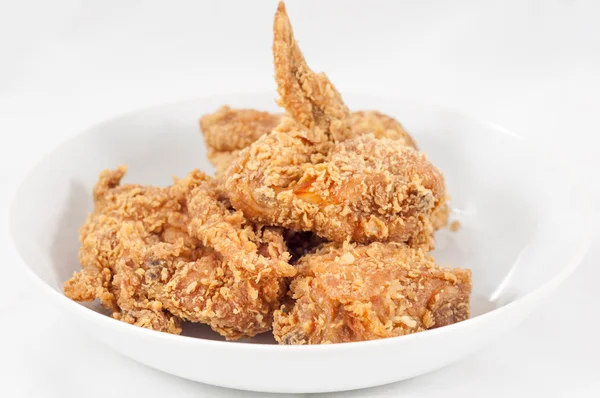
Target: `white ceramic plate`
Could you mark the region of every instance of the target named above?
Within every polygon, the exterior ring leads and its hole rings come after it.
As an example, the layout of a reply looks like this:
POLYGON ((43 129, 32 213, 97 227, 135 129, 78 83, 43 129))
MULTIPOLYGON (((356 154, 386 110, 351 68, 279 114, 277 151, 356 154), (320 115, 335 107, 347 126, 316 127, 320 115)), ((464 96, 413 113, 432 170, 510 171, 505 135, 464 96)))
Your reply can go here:
POLYGON ((170 335, 128 325, 104 315, 98 305, 82 305, 65 298, 61 284, 80 267, 77 259, 79 227, 92 207, 91 191, 100 170, 123 164, 131 166, 124 181, 161 185, 170 183, 172 175, 183 176, 194 167, 212 172, 197 124, 200 115, 213 111, 222 104, 276 111, 273 94, 223 96, 150 108, 119 117, 92 128, 62 145, 34 167, 18 190, 11 209, 10 229, 15 246, 25 266, 47 296, 66 311, 88 332, 119 352, 156 369, 201 382, 240 389, 275 392, 317 392, 347 390, 384 384, 420 375, 454 362, 495 339, 498 335, 520 323, 541 300, 572 272, 586 251, 589 237, 585 198, 572 182, 573 174, 547 168, 520 137, 494 125, 449 110, 395 99, 345 95, 351 109, 376 109, 397 117, 415 137, 419 145, 445 174, 455 214, 463 226, 458 232, 440 231, 437 236, 436 259, 442 264, 469 268, 473 270, 472 319, 453 325, 412 335, 375 341, 317 346, 277 346, 268 334, 247 341, 226 342, 204 325, 185 326, 183 336, 170 335))

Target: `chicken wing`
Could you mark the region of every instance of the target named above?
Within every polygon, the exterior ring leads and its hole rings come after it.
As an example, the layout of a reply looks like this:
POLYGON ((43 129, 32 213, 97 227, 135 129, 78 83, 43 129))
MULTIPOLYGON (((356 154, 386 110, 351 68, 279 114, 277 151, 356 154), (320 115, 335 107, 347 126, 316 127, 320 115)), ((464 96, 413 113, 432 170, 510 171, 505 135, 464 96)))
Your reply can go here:
POLYGON ((162 188, 132 184, 120 185, 120 181, 128 168, 122 166, 115 170, 107 170, 101 173, 93 194, 95 204, 94 209, 80 230, 81 247, 78 255, 83 268, 64 284, 65 295, 75 300, 87 302, 99 299, 101 304, 112 311, 114 317, 138 325, 173 333, 179 333, 179 321, 171 315, 161 310, 160 306, 147 299, 144 295, 137 296, 133 284, 127 285, 124 277, 132 267, 130 257, 142 250, 157 250, 171 253, 169 260, 181 256, 192 258, 199 247, 199 241, 188 237, 186 233, 169 225, 169 219, 181 210, 182 192, 188 190, 205 177, 200 172, 193 172, 170 188, 162 188), (163 235, 171 235, 177 233, 186 237, 170 246, 163 243, 163 235))
MULTIPOLYGON (((351 138, 350 115, 339 94, 324 75, 318 75, 308 69, 294 39, 284 7, 281 2, 275 18, 274 33, 274 50, 276 77, 282 103, 294 119, 286 118, 270 133, 261 137, 249 147, 241 151, 237 159, 226 173, 226 184, 233 206, 255 222, 279 226, 299 231, 312 231, 324 238, 339 242, 349 239, 357 242, 388 241, 404 242, 417 247, 432 248, 432 214, 444 214, 437 210, 445 206, 446 196, 443 176, 426 158, 423 153, 405 145, 403 140, 391 140, 368 134, 351 138)), ((383 122, 380 131, 386 131, 383 122)))
POLYGON ((361 341, 404 335, 459 322, 469 317, 469 300, 472 284, 470 271, 461 269, 445 269, 435 264, 433 258, 421 251, 397 244, 372 243, 368 245, 328 244, 315 253, 304 256, 297 265, 300 275, 291 283, 290 294, 296 303, 286 305, 275 313, 273 333, 280 344, 316 344, 361 341))
POLYGON ((213 329, 229 339, 255 335, 270 329, 273 311, 278 308, 286 290, 286 280, 297 272, 288 262, 289 258, 281 229, 256 226, 248 222, 241 213, 232 210, 214 181, 199 171, 193 171, 184 180, 176 180, 171 187, 163 188, 134 185, 118 185, 127 168, 123 167, 113 171, 104 171, 94 191, 95 209, 82 228, 80 258, 83 269, 66 282, 64 287, 66 296, 78 301, 91 301, 99 297, 102 304, 111 310, 114 318, 140 326, 172 333, 180 333, 179 323, 180 319, 209 324, 213 329))

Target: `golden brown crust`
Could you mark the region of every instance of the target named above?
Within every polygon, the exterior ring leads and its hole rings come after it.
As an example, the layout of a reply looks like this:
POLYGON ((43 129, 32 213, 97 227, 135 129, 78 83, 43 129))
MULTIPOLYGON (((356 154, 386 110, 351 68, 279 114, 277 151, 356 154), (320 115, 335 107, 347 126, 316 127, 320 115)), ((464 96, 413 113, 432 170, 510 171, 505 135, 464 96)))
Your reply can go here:
MULTIPOLYGON (((199 263, 183 271, 189 281, 199 281, 195 286, 200 290, 203 283, 215 290, 207 304, 206 295, 201 295, 197 303, 190 306, 196 310, 191 312, 197 316, 197 307, 202 309, 202 318, 196 320, 183 312, 184 318, 196 321, 209 322, 214 329, 229 338, 236 338, 243 335, 250 336, 270 330, 273 311, 277 309, 286 291, 285 278, 294 276, 297 270, 289 264, 289 257, 281 229, 257 226, 248 222, 241 212, 232 210, 228 203, 220 200, 215 192, 200 185, 193 194, 188 206, 189 230, 190 235, 197 238, 205 245, 212 248, 219 256, 222 262, 221 269, 210 268, 210 272, 217 272, 209 277, 207 267, 199 263)), ((174 282, 172 288, 178 285, 174 282)))
POLYGON ((214 113, 205 115, 200 120, 200 127, 203 132, 208 152, 209 159, 217 169, 218 173, 223 172, 230 164, 240 150, 248 146, 263 135, 273 130, 279 123, 281 119, 281 115, 267 113, 249 109, 233 109, 228 106, 223 106, 214 113))
POLYGON ((396 244, 373 243, 369 245, 333 244, 326 245, 316 253, 307 255, 300 260, 298 267, 300 275, 291 283, 290 292, 296 304, 286 306, 276 313, 273 329, 276 340, 282 344, 317 344, 359 341, 398 336, 447 325, 467 319, 469 315, 469 297, 472 284, 470 271, 461 269, 444 269, 435 264, 433 258, 421 251, 396 244))
POLYGON ((280 2, 275 16, 273 30, 274 34, 273 49, 275 72, 275 78, 280 96, 279 104, 302 126, 309 129, 318 129, 330 135, 334 141, 341 141, 350 136, 351 132, 349 120, 350 113, 337 90, 323 73, 316 74, 308 66, 296 42, 290 22, 283 2, 280 2))
POLYGON ((275 19, 273 48, 277 83, 282 104, 294 119, 286 118, 270 133, 261 137, 249 147, 241 151, 225 176, 232 205, 255 222, 284 227, 299 231, 312 231, 324 238, 339 242, 349 239, 358 242, 386 241, 404 242, 416 247, 432 248, 432 214, 443 214, 437 211, 445 205, 446 196, 443 178, 440 172, 428 162, 423 154, 406 145, 411 143, 403 133, 403 129, 392 119, 383 121, 380 114, 362 113, 356 118, 368 120, 363 124, 359 123, 356 130, 369 129, 381 136, 394 135, 395 140, 377 138, 371 133, 348 139, 353 135, 349 113, 337 91, 324 76, 315 74, 307 66, 295 40, 284 6, 280 3, 275 19))
POLYGON ((127 169, 124 165, 115 170, 106 170, 101 173, 97 184, 94 189, 94 209, 80 230, 80 242, 79 259, 83 269, 70 280, 65 283, 65 294, 78 301, 91 301, 98 297, 106 307, 115 310, 117 309, 116 299, 110 285, 117 262, 124 252, 121 230, 124 223, 136 225, 140 231, 139 239, 149 244, 156 242, 170 214, 179 210, 180 206, 177 199, 170 196, 168 190, 163 188, 141 186, 133 184, 118 186, 127 169))
POLYGON ((279 344, 313 344, 358 341, 397 336, 451 324, 469 318, 470 270, 440 268, 425 251, 433 247, 433 231, 447 223, 449 209, 443 176, 416 147, 412 138, 395 119, 375 111, 349 112, 339 93, 324 74, 310 70, 296 42, 282 1, 275 16, 273 49, 275 74, 281 104, 289 114, 276 115, 249 109, 232 109, 226 106, 200 119, 210 159, 217 168, 217 178, 211 178, 196 169, 166 188, 120 183, 127 167, 102 172, 94 191, 94 210, 80 230, 82 269, 64 284, 65 295, 77 301, 98 300, 111 311, 114 318, 139 326, 171 333, 181 333, 180 321, 202 322, 230 340, 262 333, 272 328, 279 344))
POLYGON ((99 298, 104 306, 112 310, 115 318, 135 325, 172 333, 180 333, 179 319, 205 323, 229 339, 255 335, 271 328, 273 311, 279 307, 286 290, 286 280, 295 274, 295 269, 288 263, 289 255, 280 229, 257 226, 249 223, 242 214, 231 209, 216 181, 196 170, 167 188, 129 185, 118 186, 126 168, 122 167, 114 171, 104 171, 94 191, 95 209, 81 229, 81 241, 80 258, 83 269, 65 283, 65 294, 74 300, 89 301, 99 298))
POLYGON ((418 149, 414 140, 398 121, 391 117, 376 111, 356 111, 351 114, 351 120, 352 136, 354 137, 365 134, 373 134, 375 138, 384 138, 396 140, 407 146, 418 149))
POLYGON ((310 230, 327 239, 340 242, 349 239, 358 242, 387 241, 405 242, 415 246, 431 247, 433 227, 431 215, 445 205, 446 197, 443 176, 426 158, 422 153, 405 146, 401 142, 376 138, 369 134, 337 144, 332 148, 309 131, 280 132, 276 130, 244 150, 228 172, 227 186, 233 206, 244 211, 245 215, 256 222, 281 226, 295 230, 310 230))
MULTIPOLYGON (((241 150, 250 145, 262 136, 270 132, 282 121, 283 115, 270 113, 249 109, 234 109, 224 105, 214 113, 205 115, 200 120, 200 127, 204 135, 209 159, 216 168, 219 176, 235 161, 241 150)), ((350 115, 351 133, 349 138, 371 133, 377 138, 387 138, 397 140, 416 149, 416 145, 413 139, 400 123, 391 117, 376 111, 356 111, 350 115)))

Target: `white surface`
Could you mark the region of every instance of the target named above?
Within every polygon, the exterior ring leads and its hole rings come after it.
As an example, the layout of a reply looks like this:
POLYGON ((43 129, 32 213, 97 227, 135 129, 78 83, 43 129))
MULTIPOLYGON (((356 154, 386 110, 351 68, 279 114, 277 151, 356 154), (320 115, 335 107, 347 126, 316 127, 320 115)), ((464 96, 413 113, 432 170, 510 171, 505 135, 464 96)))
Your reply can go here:
MULTIPOLYGON (((557 164, 570 164, 587 182, 596 202, 600 199, 597 108, 600 85, 600 33, 596 23, 600 4, 593 1, 510 1, 500 2, 369 2, 368 9, 363 2, 325 2, 293 1, 287 4, 298 38, 314 68, 325 70, 342 92, 397 93, 459 108, 495 121, 537 142, 545 151, 555 152, 557 164)), ((270 60, 270 25, 276 2, 189 2, 166 6, 161 2, 130 1, 125 7, 116 2, 28 1, 3 4, 0 14, 0 130, 5 141, 1 147, 3 205, 13 188, 33 162, 60 142, 93 123, 122 112, 153 104, 214 93, 273 88, 270 60)), ((342 396, 443 396, 527 396, 544 393, 548 396, 599 396, 600 382, 594 380, 600 367, 600 346, 596 339, 599 322, 594 314, 600 303, 596 282, 600 277, 597 260, 600 250, 597 232, 594 246, 580 268, 539 311, 534 312, 523 325, 479 353, 449 367, 423 377, 342 396)), ((245 396, 249 394, 201 385, 156 372, 116 354, 74 329, 64 314, 45 300, 14 266, 14 257, 3 260, 3 289, 0 293, 0 312, 3 322, 0 332, 0 396, 29 396, 44 397, 124 395, 165 396, 245 396)), ((281 364, 304 378, 310 369, 296 369, 293 364, 281 364)), ((600 214, 595 210, 594 223, 600 214)))
MULTIPOLYGON (((589 201, 572 182, 564 181, 561 190, 556 190, 555 181, 564 180, 571 174, 543 167, 540 155, 521 138, 494 125, 442 108, 396 99, 346 95, 344 100, 353 109, 376 109, 402 119, 405 126, 434 163, 443 170, 448 188, 453 193, 452 208, 461 225, 460 232, 440 231, 436 234, 435 258, 439 263, 471 269, 473 273, 472 318, 455 325, 402 337, 367 342, 301 347, 268 345, 274 343, 268 334, 248 340, 254 344, 226 342, 207 327, 184 328, 184 337, 152 332, 116 321, 65 298, 62 290, 63 282, 80 268, 77 258, 79 229, 92 207, 91 192, 100 170, 122 164, 130 165, 124 181, 164 186, 174 174, 182 178, 194 167, 210 171, 202 139, 197 130, 197 115, 207 113, 224 103, 239 108, 252 107, 277 112, 272 93, 247 95, 234 94, 152 107, 115 118, 90 129, 60 146, 33 169, 19 187, 10 213, 10 233, 25 267, 29 269, 47 299, 66 311, 82 329, 118 352, 154 368, 189 379, 225 387, 272 392, 318 392, 341 391, 381 385, 431 372, 462 358, 486 345, 519 324, 563 282, 579 264, 589 245, 589 201), (299 378, 280 364, 288 362, 311 371, 309 377, 299 378)), ((99 305, 86 305, 97 310, 99 305)))

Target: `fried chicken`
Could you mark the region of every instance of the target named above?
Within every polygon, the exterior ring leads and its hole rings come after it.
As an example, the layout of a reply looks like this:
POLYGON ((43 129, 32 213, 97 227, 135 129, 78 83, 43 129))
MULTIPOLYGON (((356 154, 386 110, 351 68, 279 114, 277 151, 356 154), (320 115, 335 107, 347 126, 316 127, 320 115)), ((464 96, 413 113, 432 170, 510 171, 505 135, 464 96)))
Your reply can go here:
POLYGON ((423 153, 405 145, 404 141, 376 138, 371 134, 351 138, 352 132, 349 113, 339 94, 324 75, 310 72, 294 39, 284 6, 281 2, 275 18, 273 48, 277 83, 281 98, 280 102, 294 119, 284 118, 274 131, 261 137, 249 147, 241 151, 235 163, 226 172, 226 184, 232 204, 254 222, 280 226, 299 231, 311 231, 329 240, 340 242, 349 239, 357 242, 388 241, 404 242, 417 247, 431 248, 433 243, 431 236, 433 231, 432 214, 443 214, 437 210, 445 206, 446 196, 443 176, 426 158, 423 153))
POLYGON ((181 333, 181 321, 205 323, 230 341, 271 330, 280 344, 314 344, 358 341, 398 336, 456 323, 469 317, 469 298, 472 284, 470 270, 441 268, 427 252, 434 247, 433 231, 447 223, 449 213, 444 177, 417 148, 413 139, 395 119, 375 111, 350 112, 336 88, 324 74, 310 70, 295 40, 283 1, 275 14, 273 50, 277 88, 285 115, 225 107, 200 119, 209 158, 218 171, 213 179, 197 169, 165 188, 121 183, 127 167, 102 172, 93 192, 94 209, 80 230, 80 269, 64 285, 65 296, 84 303, 98 299, 118 320, 150 329, 176 334, 181 333))
POLYGON ((200 120, 200 128, 203 133, 208 153, 208 158, 217 169, 217 173, 221 173, 227 169, 240 151, 251 144, 263 135, 270 132, 279 124, 282 115, 272 114, 249 109, 233 109, 228 106, 224 106, 212 114, 204 115, 200 120))
POLYGON ((327 239, 340 242, 349 238, 356 242, 384 241, 405 242, 415 246, 430 247, 433 228, 430 215, 445 202, 445 192, 442 174, 429 163, 423 154, 392 140, 375 140, 368 135, 337 144, 327 156, 313 150, 318 143, 312 143, 309 132, 293 132, 267 135, 245 150, 231 169, 227 183, 233 205, 255 222, 282 226, 295 230, 310 230, 327 239), (324 160, 314 164, 310 161, 319 157, 324 160))
POLYGON ((315 253, 304 256, 297 265, 300 275, 291 283, 290 292, 296 303, 276 312, 273 330, 276 340, 282 344, 313 344, 336 343, 369 340, 404 335, 459 322, 469 317, 469 297, 472 285, 470 271, 461 269, 446 269, 436 265, 432 257, 422 251, 391 243, 372 243, 368 245, 338 244, 328 244, 315 253))
POLYGON ((214 330, 229 338, 236 338, 243 335, 250 336, 270 330, 273 311, 277 309, 286 291, 286 280, 296 274, 296 269, 289 264, 290 257, 280 228, 264 227, 252 224, 239 211, 235 211, 212 191, 199 186, 193 194, 188 206, 189 233, 219 254, 222 271, 213 267, 209 270, 214 274, 210 275, 202 268, 192 267, 186 274, 188 285, 185 291, 188 295, 191 289, 196 289, 194 298, 187 303, 188 309, 184 313, 172 312, 192 321, 209 323, 214 330), (210 289, 210 295, 203 292, 204 288, 210 289), (201 313, 198 318, 199 308, 201 313))
POLYGON ((122 229, 127 233, 131 224, 137 232, 136 239, 147 245, 157 243, 170 215, 180 210, 181 206, 176 198, 171 196, 168 189, 130 184, 119 186, 120 182, 127 169, 124 165, 115 170, 106 170, 101 173, 93 192, 94 209, 80 230, 80 242, 79 259, 83 269, 65 283, 65 291, 69 297, 79 301, 91 301, 98 297, 105 307, 117 310, 116 298, 111 289, 112 275, 115 271, 117 262, 124 251, 124 241, 120 235, 122 229))
MULTIPOLYGON (((378 138, 398 139, 408 146, 416 147, 413 139, 396 120, 386 115, 372 111, 361 111, 350 114, 339 93, 323 73, 314 73, 308 66, 297 44, 282 1, 275 16, 273 49, 276 81, 280 97, 279 104, 285 108, 294 120, 307 129, 319 129, 331 135, 332 140, 339 142, 366 133, 372 133, 378 138)), ((271 114, 250 109, 233 109, 228 106, 223 106, 217 112, 203 116, 200 120, 200 128, 204 135, 209 159, 217 169, 217 173, 223 172, 235 158, 240 150, 248 146, 279 124, 283 115, 271 114)))
MULTIPOLYGON (((235 160, 241 150, 250 145, 263 135, 272 131, 281 121, 284 115, 275 114, 249 109, 233 109, 228 106, 223 106, 214 113, 205 115, 200 119, 200 129, 204 135, 209 159, 217 170, 217 175, 222 174, 235 160)), ((351 113, 351 137, 372 133, 377 138, 388 138, 398 140, 408 146, 417 148, 413 139, 400 123, 391 117, 375 111, 359 111, 351 113)))
POLYGON ((214 181, 199 171, 193 171, 184 180, 176 180, 173 186, 167 188, 147 187, 136 185, 118 185, 126 170, 122 167, 114 171, 104 171, 94 191, 95 209, 82 228, 80 258, 83 269, 65 283, 65 294, 76 301, 91 301, 99 297, 102 304, 113 311, 113 317, 139 326, 172 333, 180 333, 179 323, 180 319, 209 324, 213 329, 229 339, 255 335, 270 329, 273 311, 278 308, 286 290, 286 280, 297 272, 288 262, 289 258, 281 229, 250 225, 242 214, 231 209, 227 202, 221 198, 214 181))

